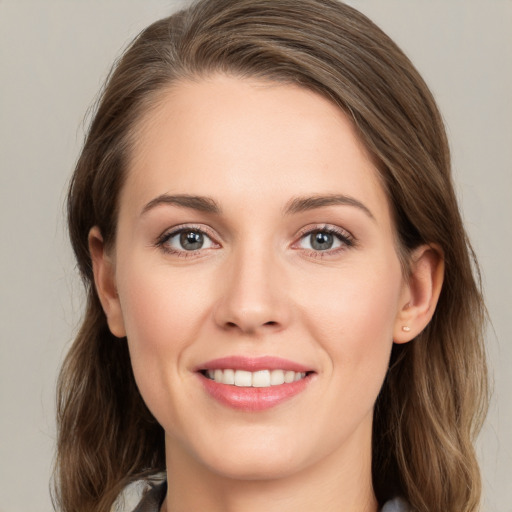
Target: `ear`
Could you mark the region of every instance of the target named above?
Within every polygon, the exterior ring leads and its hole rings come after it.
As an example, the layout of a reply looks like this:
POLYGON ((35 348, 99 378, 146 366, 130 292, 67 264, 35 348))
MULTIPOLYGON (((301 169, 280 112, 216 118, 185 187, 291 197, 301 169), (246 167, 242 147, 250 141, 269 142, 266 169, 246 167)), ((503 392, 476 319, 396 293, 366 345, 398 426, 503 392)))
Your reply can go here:
POLYGON ((90 230, 88 238, 89 249, 92 261, 95 286, 101 303, 106 316, 109 328, 114 336, 121 338, 126 336, 124 324, 119 297, 117 291, 115 272, 115 268, 112 259, 105 249, 105 245, 99 228, 96 226, 90 230))
POLYGON ((442 249, 435 245, 423 245, 413 251, 411 258, 409 278, 404 284, 394 329, 394 342, 399 344, 409 342, 418 335, 425 328, 432 318, 440 295, 444 277, 444 258, 442 249))

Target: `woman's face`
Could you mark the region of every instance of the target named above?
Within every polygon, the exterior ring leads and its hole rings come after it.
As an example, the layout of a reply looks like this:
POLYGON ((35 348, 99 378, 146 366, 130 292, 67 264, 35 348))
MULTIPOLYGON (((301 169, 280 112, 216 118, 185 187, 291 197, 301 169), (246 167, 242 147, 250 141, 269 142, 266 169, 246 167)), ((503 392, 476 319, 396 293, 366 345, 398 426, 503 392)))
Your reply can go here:
POLYGON ((319 464, 335 464, 341 471, 369 465, 373 406, 386 373, 393 339, 400 329, 397 317, 406 302, 406 289, 396 251, 390 209, 375 167, 346 116, 326 99, 296 86, 216 76, 201 81, 177 83, 162 96, 160 104, 141 122, 131 165, 122 191, 115 251, 111 254, 121 316, 108 318, 115 334, 127 336, 135 377, 145 402, 165 430, 168 460, 183 467, 196 466, 221 475, 247 479, 272 478, 291 474, 319 464))

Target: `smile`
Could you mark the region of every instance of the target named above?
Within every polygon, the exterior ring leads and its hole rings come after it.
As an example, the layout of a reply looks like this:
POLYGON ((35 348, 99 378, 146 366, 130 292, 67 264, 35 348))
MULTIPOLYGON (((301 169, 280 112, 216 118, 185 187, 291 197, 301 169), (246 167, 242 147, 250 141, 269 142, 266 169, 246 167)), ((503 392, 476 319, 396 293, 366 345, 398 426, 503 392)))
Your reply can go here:
POLYGON ((204 370, 204 375, 208 378, 220 384, 233 385, 239 387, 265 388, 295 382, 305 378, 308 372, 296 372, 291 370, 277 369, 266 369, 252 372, 247 370, 221 369, 204 370))
POLYGON ((270 409, 303 393, 316 378, 317 372, 311 368, 296 362, 276 357, 267 356, 254 358, 241 356, 232 356, 224 358, 217 359, 204 363, 195 370, 207 395, 223 406, 243 412, 256 412, 270 409))

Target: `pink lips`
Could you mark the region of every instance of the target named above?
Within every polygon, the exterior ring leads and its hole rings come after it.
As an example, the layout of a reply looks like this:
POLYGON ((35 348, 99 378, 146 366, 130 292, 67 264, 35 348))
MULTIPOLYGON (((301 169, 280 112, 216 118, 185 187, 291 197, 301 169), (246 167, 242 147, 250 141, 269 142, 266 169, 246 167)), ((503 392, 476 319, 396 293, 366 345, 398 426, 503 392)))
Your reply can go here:
POLYGON ((254 372, 255 371, 267 369, 271 370, 280 369, 298 372, 307 372, 312 370, 312 369, 292 361, 281 358, 270 356, 266 356, 254 358, 242 356, 230 356, 209 361, 201 365, 197 370, 220 369, 236 369, 254 372))
POLYGON ((304 391, 312 379, 311 369, 295 362, 275 357, 264 357, 252 358, 240 356, 232 356, 208 361, 197 368, 197 373, 207 393, 221 404, 237 410, 251 412, 262 411, 274 407, 304 391), (203 375, 202 370, 213 370, 215 369, 233 369, 254 372, 262 370, 281 370, 307 373, 306 377, 294 382, 267 387, 240 387, 233 385, 219 383, 203 375))

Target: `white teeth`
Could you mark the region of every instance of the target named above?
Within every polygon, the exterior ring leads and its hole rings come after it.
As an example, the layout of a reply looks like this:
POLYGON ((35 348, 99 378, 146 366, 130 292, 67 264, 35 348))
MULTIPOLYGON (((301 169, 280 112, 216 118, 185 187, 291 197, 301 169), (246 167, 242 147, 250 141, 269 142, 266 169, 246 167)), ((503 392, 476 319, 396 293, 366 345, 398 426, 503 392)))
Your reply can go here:
POLYGON ((235 374, 234 370, 230 369, 227 369, 223 371, 223 377, 221 382, 225 384, 234 385, 235 383, 235 374))
POLYGON ((290 383, 294 381, 295 376, 295 372, 291 371, 286 371, 284 375, 284 376, 285 383, 290 383))
POLYGON ((224 369, 206 370, 206 376, 210 379, 223 384, 234 385, 240 387, 267 387, 279 385, 286 383, 291 383, 305 378, 306 372, 301 372, 287 371, 279 369, 273 370, 263 370, 252 372, 242 370, 224 369))
POLYGON ((276 369, 278 370, 272 370, 270 374, 270 384, 273 385, 279 385, 284 384, 285 380, 284 379, 284 371, 282 370, 276 369))
POLYGON ((258 371, 253 373, 252 376, 252 386, 255 387, 269 387, 271 383, 270 382, 270 371, 268 370, 261 370, 263 371, 258 371))
POLYGON ((252 376, 251 372, 247 371, 240 370, 236 370, 234 375, 235 385, 235 386, 244 387, 250 387, 252 384, 252 376))

